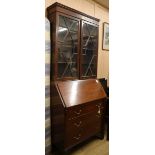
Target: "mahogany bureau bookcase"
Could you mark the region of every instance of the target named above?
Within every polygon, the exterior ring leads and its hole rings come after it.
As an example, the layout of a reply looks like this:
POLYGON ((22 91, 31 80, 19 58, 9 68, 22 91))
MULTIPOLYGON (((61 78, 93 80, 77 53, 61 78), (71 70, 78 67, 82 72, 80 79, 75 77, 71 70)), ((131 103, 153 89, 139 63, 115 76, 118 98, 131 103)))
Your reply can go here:
POLYGON ((62 81, 56 82, 52 84, 53 90, 51 94, 52 96, 51 114, 52 116, 52 143, 57 147, 62 150, 66 151, 76 145, 95 135, 102 139, 104 136, 105 109, 106 107, 106 94, 102 86, 98 80, 92 79, 88 79, 86 80, 64 81, 62 81))
POLYGON ((52 144, 58 147, 62 150, 66 151, 78 144, 82 142, 92 136, 96 135, 103 139, 104 133, 104 116, 106 105, 106 94, 103 89, 99 81, 96 80, 97 76, 98 45, 99 19, 93 17, 69 7, 56 2, 52 5, 47 8, 47 16, 50 22, 51 56, 51 87, 50 91, 51 97, 51 106, 52 144))
POLYGON ((52 5, 47 8, 47 16, 50 22, 51 34, 51 71, 51 78, 54 80, 67 80, 80 79, 97 78, 97 70, 98 48, 98 35, 99 19, 95 18, 76 10, 56 2, 52 5))

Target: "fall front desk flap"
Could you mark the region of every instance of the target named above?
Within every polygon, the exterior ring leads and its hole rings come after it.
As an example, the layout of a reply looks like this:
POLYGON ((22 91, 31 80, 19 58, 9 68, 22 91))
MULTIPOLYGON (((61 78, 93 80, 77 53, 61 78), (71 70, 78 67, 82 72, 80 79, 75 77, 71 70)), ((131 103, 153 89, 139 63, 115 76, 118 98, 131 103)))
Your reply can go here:
POLYGON ((58 82, 57 85, 60 92, 65 105, 67 106, 65 107, 69 107, 77 105, 84 103, 89 102, 96 100, 104 99, 106 96, 106 94, 99 81, 95 79, 89 79, 87 80, 82 80, 70 81, 58 82))

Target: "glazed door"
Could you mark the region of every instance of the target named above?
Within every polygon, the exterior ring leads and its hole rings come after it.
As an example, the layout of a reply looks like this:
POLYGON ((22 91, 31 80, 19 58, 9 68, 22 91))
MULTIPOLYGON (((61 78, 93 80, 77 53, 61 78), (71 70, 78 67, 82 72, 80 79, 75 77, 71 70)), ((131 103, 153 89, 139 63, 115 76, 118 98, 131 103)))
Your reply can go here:
POLYGON ((80 39, 79 41, 80 35, 80 21, 73 17, 67 16, 59 13, 57 17, 58 19, 57 39, 57 79, 63 80, 64 79, 78 79, 79 77, 79 51, 80 39))
POLYGON ((97 64, 98 46, 98 26, 94 24, 84 21, 82 21, 81 41, 81 57, 80 68, 81 72, 80 77, 81 79, 90 78, 96 78, 97 76, 97 64))

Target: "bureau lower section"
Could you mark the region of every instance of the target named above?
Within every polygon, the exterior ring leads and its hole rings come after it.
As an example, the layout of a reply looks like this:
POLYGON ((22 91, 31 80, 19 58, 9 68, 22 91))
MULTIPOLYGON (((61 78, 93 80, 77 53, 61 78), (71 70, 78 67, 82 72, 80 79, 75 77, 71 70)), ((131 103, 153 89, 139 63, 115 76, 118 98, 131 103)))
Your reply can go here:
POLYGON ((92 136, 98 133, 102 132, 102 128, 101 123, 102 119, 102 115, 100 115, 95 112, 91 112, 89 113, 84 115, 77 118, 73 120, 67 120, 66 124, 65 135, 65 139, 64 148, 69 148, 83 141, 91 136, 92 136))
POLYGON ((98 80, 94 79, 90 79, 88 80, 84 80, 57 82, 51 84, 51 121, 52 128, 51 130, 52 138, 51 136, 52 144, 56 147, 60 149, 58 150, 66 151, 78 144, 84 141, 90 137, 97 135, 100 139, 104 137, 104 121, 106 106, 106 95, 101 85, 98 80))
POLYGON ((61 149, 65 150, 65 151, 82 142, 89 138, 89 137, 97 135, 101 137, 99 138, 103 138, 104 136, 104 117, 105 105, 103 101, 103 103, 93 102, 91 103, 80 105, 65 109, 64 115, 63 119, 65 120, 63 125, 65 126, 61 127, 59 123, 58 127, 54 129, 58 131, 60 128, 64 129, 60 131, 64 134, 60 133, 61 137, 63 137, 61 140, 62 143, 61 144, 57 144, 57 146, 61 146, 61 149))

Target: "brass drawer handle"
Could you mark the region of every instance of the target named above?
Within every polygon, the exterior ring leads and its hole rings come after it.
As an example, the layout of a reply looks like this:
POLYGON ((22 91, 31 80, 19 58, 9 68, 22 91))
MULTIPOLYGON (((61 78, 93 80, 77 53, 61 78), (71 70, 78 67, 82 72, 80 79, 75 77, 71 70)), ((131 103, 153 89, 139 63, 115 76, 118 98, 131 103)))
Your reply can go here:
POLYGON ((104 106, 103 108, 101 104, 97 105, 95 105, 99 108, 104 109, 104 106))
POLYGON ((78 137, 73 137, 74 139, 79 140, 81 138, 81 134, 79 134, 78 137))
POLYGON ((80 114, 82 110, 80 108, 79 112, 74 111, 75 114, 79 115, 80 114))
POLYGON ((101 118, 101 115, 99 114, 95 115, 99 118, 101 118))
POLYGON ((75 123, 73 124, 77 127, 81 127, 79 126, 83 123, 81 121, 79 123, 75 123))
POLYGON ((101 113, 101 109, 100 105, 96 105, 98 108, 98 112, 96 113, 100 114, 101 113))

